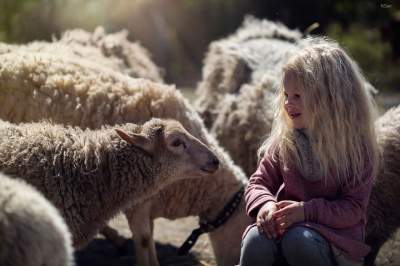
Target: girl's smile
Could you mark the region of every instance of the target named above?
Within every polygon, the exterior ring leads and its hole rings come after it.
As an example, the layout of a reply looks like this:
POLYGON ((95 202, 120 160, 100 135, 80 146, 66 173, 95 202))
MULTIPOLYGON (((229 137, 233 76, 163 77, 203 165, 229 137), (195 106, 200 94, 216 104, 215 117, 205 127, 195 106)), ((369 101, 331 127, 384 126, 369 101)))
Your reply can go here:
POLYGON ((284 78, 284 94, 285 98, 284 107, 286 112, 292 123, 293 127, 299 129, 307 127, 307 120, 304 114, 303 107, 303 89, 298 87, 298 83, 296 79, 293 74, 287 73, 284 78))

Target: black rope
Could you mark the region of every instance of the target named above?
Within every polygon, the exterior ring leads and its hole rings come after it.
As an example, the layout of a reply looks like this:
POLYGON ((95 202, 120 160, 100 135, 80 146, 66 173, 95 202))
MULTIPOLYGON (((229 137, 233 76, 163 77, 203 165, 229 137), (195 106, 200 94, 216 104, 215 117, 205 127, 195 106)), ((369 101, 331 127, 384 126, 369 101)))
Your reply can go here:
POLYGON ((188 253, 190 249, 194 246, 199 236, 205 233, 211 232, 217 228, 225 223, 232 215, 239 205, 244 193, 244 187, 242 187, 232 198, 224 207, 222 211, 218 214, 216 219, 211 222, 207 222, 206 220, 199 221, 199 227, 193 230, 191 234, 182 245, 179 249, 178 252, 179 255, 184 255, 188 253))

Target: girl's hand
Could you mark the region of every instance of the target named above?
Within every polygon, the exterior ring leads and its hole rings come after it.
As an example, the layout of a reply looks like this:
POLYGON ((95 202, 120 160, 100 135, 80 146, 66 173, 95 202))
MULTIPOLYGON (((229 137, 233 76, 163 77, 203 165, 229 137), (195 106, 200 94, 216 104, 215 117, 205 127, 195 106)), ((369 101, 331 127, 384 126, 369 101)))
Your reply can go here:
POLYGON ((302 202, 292 201, 288 200, 284 200, 277 203, 276 204, 279 210, 275 211, 272 215, 273 219, 275 219, 278 229, 279 234, 283 234, 291 225, 295 223, 304 221, 304 203, 302 202))
POLYGON ((277 230, 275 222, 272 216, 274 212, 278 210, 278 208, 275 202, 271 201, 269 201, 262 206, 258 212, 257 217, 256 224, 258 229, 260 233, 265 233, 265 234, 269 239, 276 238, 277 236, 277 230))

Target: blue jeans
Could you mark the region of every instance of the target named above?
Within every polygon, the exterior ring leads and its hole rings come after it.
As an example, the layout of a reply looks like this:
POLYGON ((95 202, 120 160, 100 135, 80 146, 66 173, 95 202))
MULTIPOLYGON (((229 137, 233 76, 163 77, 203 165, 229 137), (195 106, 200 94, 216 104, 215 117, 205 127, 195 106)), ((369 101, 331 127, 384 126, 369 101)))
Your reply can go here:
POLYGON ((260 266, 275 265, 280 262, 280 259, 283 259, 283 263, 288 264, 291 266, 308 266, 312 265, 319 266, 334 266, 335 264, 331 249, 329 243, 317 232, 309 228, 302 226, 294 226, 287 231, 280 240, 268 239, 264 234, 260 234, 257 227, 253 226, 247 233, 242 242, 240 261, 240 266, 260 266))

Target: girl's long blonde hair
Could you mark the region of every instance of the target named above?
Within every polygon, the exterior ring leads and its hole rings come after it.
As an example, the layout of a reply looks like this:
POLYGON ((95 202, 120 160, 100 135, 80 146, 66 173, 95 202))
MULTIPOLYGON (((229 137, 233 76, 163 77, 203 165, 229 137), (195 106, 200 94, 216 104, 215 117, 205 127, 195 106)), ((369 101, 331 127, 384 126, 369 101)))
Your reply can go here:
POLYGON ((300 161, 293 138, 293 128, 290 124, 290 120, 284 108, 285 96, 284 98, 283 82, 285 74, 291 74, 296 78, 299 88, 303 90, 304 111, 308 117, 307 132, 310 142, 313 156, 319 163, 322 177, 334 176, 340 185, 362 181, 365 168, 372 169, 374 177, 377 171, 379 155, 374 124, 376 113, 375 103, 365 87, 365 80, 357 65, 336 42, 326 39, 314 38, 307 40, 308 45, 291 58, 284 68, 280 86, 275 107, 274 120, 269 138, 263 143, 258 152, 259 159, 266 152, 273 155, 274 160, 279 159, 286 165, 290 162, 294 162, 297 167, 301 166, 300 161))

